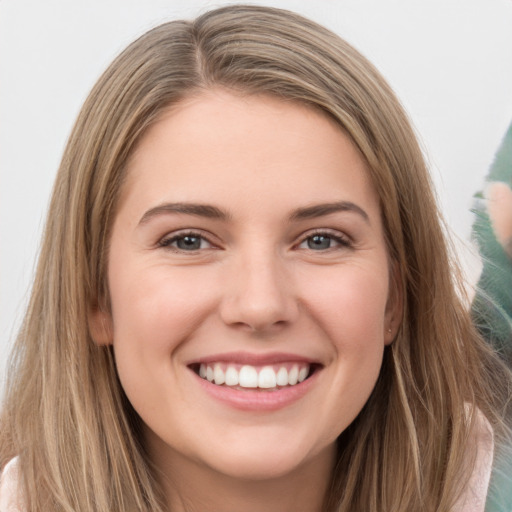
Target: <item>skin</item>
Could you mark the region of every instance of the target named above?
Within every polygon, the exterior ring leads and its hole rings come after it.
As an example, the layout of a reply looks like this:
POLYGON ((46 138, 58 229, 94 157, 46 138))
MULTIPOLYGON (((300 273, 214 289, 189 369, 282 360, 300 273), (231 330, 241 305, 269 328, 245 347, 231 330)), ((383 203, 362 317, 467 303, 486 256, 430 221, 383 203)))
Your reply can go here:
POLYGON ((320 511, 334 459, 336 437, 353 421, 366 402, 378 377, 385 345, 391 343, 398 327, 401 306, 397 291, 392 287, 379 203, 364 162, 352 142, 334 122, 311 108, 263 96, 244 97, 215 89, 193 97, 166 112, 144 136, 131 159, 112 232, 108 276, 112 308, 109 315, 98 310, 91 313, 91 330, 97 343, 113 344, 122 387, 145 424, 145 439, 151 459, 161 471, 161 481, 171 510, 320 511), (302 357, 318 363, 307 392, 292 404, 271 411, 241 410, 219 401, 204 391, 200 378, 189 367, 191 361, 225 352, 269 356, 278 352, 302 357), (212 205, 226 213, 226 218, 174 212, 160 206, 171 203, 212 205), (344 209, 302 217, 296 214, 299 208, 344 202, 344 209), (193 250, 183 250, 183 234, 194 232, 199 245, 193 250))
POLYGON ((488 200, 488 211, 492 223, 493 229, 497 239, 503 247, 508 256, 512 259, 512 190, 507 184, 499 182, 494 182, 489 185, 486 191, 486 196, 488 200))

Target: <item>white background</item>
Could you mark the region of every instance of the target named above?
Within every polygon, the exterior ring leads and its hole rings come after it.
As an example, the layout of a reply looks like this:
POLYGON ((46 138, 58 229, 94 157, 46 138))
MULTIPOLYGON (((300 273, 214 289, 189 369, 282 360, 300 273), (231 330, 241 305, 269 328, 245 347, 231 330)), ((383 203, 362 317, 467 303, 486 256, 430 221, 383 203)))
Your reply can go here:
MULTIPOLYGON (((456 235, 470 281, 474 282, 479 272, 478 261, 465 246, 470 237, 472 195, 482 187, 490 163, 512 117, 512 0, 269 0, 259 3, 295 10, 331 28, 354 45, 375 63, 397 92, 410 114, 425 149, 445 215, 456 235)), ((191 18, 210 8, 233 2, 192 0, 0 0, 0 389, 8 349, 20 320, 29 290, 50 190, 66 140, 78 111, 90 88, 115 55, 137 36, 159 23, 176 18, 191 18)))

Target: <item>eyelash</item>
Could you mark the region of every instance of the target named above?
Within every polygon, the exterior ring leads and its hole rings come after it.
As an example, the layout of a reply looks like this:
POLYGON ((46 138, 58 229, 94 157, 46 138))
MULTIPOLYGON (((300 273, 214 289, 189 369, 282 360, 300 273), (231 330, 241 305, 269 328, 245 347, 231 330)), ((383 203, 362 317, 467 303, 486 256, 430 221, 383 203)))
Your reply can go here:
MULTIPOLYGON (((199 248, 189 250, 177 247, 173 247, 173 244, 188 237, 200 240, 200 244, 205 242, 211 246, 206 249, 215 248, 215 245, 211 242, 204 235, 199 232, 194 231, 178 232, 169 237, 165 237, 158 242, 158 247, 169 249, 181 253, 196 253, 206 248, 199 247, 199 248)), ((299 243, 295 244, 295 248, 301 248, 299 247, 315 237, 322 237, 331 241, 333 241, 342 248, 351 248, 353 245, 351 240, 345 235, 327 230, 319 230, 321 229, 308 233, 302 237, 299 243)), ((318 249, 314 249, 310 247, 305 247, 301 249, 310 250, 314 252, 325 252, 337 249, 337 246, 318 249)))

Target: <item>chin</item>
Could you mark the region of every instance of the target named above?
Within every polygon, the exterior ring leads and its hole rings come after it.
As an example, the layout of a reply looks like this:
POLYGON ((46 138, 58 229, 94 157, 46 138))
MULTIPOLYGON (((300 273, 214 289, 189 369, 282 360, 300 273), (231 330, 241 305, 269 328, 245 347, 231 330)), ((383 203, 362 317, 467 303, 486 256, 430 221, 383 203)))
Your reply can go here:
POLYGON ((306 447, 288 431, 286 438, 272 440, 270 434, 267 439, 240 440, 236 443, 227 444, 231 447, 227 451, 225 445, 219 447, 211 460, 211 467, 216 471, 232 478, 249 481, 260 481, 283 478, 295 473, 300 473, 302 469, 309 467, 319 459, 325 460, 326 456, 335 451, 335 444, 319 449, 313 446, 306 447))
POLYGON ((230 478, 245 481, 250 481, 254 482, 270 480, 278 480, 286 477, 296 472, 300 472, 300 469, 306 464, 304 460, 291 456, 278 456, 260 453, 258 456, 239 456, 236 460, 228 461, 223 464, 217 464, 217 467, 211 468, 230 478))

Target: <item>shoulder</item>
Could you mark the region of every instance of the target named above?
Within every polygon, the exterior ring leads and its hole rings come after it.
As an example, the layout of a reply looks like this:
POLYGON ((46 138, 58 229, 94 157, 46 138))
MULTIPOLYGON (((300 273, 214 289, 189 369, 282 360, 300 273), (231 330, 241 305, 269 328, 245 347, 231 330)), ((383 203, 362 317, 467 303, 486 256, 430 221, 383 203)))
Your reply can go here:
POLYGON ((470 435, 469 443, 477 448, 476 456, 472 473, 463 493, 459 498, 452 512, 484 512, 486 500, 492 468, 494 451, 494 441, 493 430, 489 422, 481 412, 477 411, 473 430, 470 435))
POLYGON ((18 459, 14 457, 4 468, 0 477, 0 512, 23 512, 20 498, 18 494, 19 490, 19 482, 18 459))

